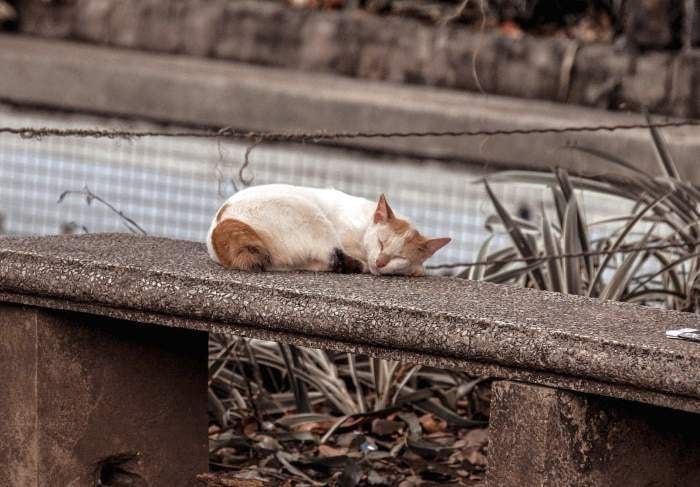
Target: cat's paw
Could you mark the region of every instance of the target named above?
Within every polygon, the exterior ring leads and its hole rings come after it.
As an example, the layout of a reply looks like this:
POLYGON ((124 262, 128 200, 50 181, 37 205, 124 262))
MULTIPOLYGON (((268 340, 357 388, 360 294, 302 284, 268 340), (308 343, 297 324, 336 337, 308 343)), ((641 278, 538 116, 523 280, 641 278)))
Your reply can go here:
POLYGON ((363 273, 365 265, 360 261, 350 256, 338 248, 335 248, 331 260, 331 271, 341 273, 363 273))
POLYGON ((420 267, 421 268, 416 268, 411 270, 407 275, 407 276, 412 277, 421 277, 425 276, 425 272, 424 268, 420 267))

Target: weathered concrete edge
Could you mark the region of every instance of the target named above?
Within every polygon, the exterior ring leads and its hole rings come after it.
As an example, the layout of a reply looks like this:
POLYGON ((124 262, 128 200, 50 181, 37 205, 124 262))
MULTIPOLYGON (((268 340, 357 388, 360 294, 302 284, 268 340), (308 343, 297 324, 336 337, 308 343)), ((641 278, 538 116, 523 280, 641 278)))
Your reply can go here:
POLYGON ((0 288, 6 291, 121 308, 126 307, 154 313, 170 314, 209 321, 247 323, 252 327, 265 327, 271 334, 292 332, 304 336, 322 336, 326 339, 352 342, 362 346, 387 346, 409 352, 436 354, 456 360, 478 360, 504 367, 521 367, 554 375, 576 376, 582 379, 620 384, 657 393, 698 397, 698 377, 691 372, 698 367, 692 359, 661 351, 654 354, 653 373, 640 373, 637 368, 640 357, 647 363, 650 351, 644 348, 635 350, 623 344, 601 340, 585 340, 566 334, 529 334, 528 328, 458 316, 461 327, 468 325, 469 335, 452 337, 451 344, 443 343, 439 350, 427 349, 424 344, 412 344, 387 335, 369 323, 380 314, 386 320, 388 316, 397 330, 404 323, 428 320, 442 328, 449 327, 452 319, 446 314, 425 316, 408 308, 374 309, 365 302, 359 303, 317 296, 336 307, 336 317, 321 316, 313 309, 304 309, 303 302, 310 296, 262 287, 249 287, 225 292, 211 288, 212 282, 177 274, 151 272, 120 266, 94 264, 88 265, 78 260, 38 258, 30 253, 15 254, 0 252, 4 280, 0 288), (37 269, 49 276, 57 276, 70 288, 57 294, 49 279, 28 282, 23 277, 12 279, 24 274, 23 269, 37 269), (561 352, 577 345, 585 350, 587 358, 573 362, 561 359, 561 352), (472 342, 479 340, 484 346, 493 332, 501 336, 499 350, 475 349, 472 342), (118 287, 120 296, 134 296, 123 301, 107 290, 118 287), (242 308, 231 307, 230 299, 247 301, 242 308), (276 310, 270 317, 266 316, 272 301, 276 310), (346 322, 352 316, 352 329, 346 322), (94 289, 106 290, 96 294, 94 289), (680 376, 678 370, 686 372, 680 376))
POLYGON ((178 327, 239 336, 249 338, 282 342, 307 347, 361 354, 408 363, 419 364, 444 369, 461 370, 471 375, 492 379, 513 380, 583 393, 612 397, 700 414, 700 399, 674 394, 661 393, 629 386, 558 374, 547 373, 473 361, 447 358, 427 353, 419 353, 388 347, 370 346, 349 341, 318 336, 303 335, 287 331, 276 331, 239 323, 215 322, 150 312, 43 297, 0 291, 0 302, 93 314, 143 323, 174 327, 178 327))
MULTIPOLYGON (((589 125, 611 125, 641 122, 640 116, 550 103, 472 94, 459 91, 358 80, 323 74, 314 74, 175 55, 169 56, 85 45, 69 42, 0 35, 0 64, 4 67, 0 81, 0 99, 15 103, 91 112, 105 115, 144 118, 160 122, 269 131, 417 131, 519 129, 589 125)), ((476 137, 410 138, 369 139, 345 141, 345 145, 422 157, 485 162, 500 167, 523 167, 543 169, 559 166, 582 173, 616 173, 624 170, 591 156, 566 152, 560 149, 575 144, 595 148, 615 154, 635 163, 641 169, 657 175, 659 166, 647 130, 614 132, 507 136, 476 137)), ((700 166, 694 163, 694 156, 700 149, 700 134, 689 128, 667 131, 667 140, 685 178, 700 183, 700 166)))

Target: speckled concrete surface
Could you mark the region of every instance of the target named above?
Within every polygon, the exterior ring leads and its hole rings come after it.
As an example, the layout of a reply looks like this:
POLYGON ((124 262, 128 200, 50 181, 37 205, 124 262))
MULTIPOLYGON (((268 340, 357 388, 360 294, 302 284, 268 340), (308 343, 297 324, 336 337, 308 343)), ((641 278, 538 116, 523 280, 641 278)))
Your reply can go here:
POLYGON ((566 391, 499 380, 493 387, 489 431, 487 487, 521 487, 525 486, 554 487, 568 486, 585 487, 636 486, 673 487, 697 487, 700 476, 700 415, 665 409, 608 398, 577 394, 566 391))
POLYGON ((700 316, 578 297, 447 278, 381 278, 365 275, 271 273, 253 274, 226 271, 210 261, 202 244, 121 234, 0 239, 0 289, 6 296, 20 294, 72 303, 72 309, 103 307, 161 317, 155 321, 166 323, 169 316, 180 321, 180 327, 196 322, 200 329, 207 322, 219 328, 260 330, 259 336, 271 337, 278 331, 313 343, 337 341, 358 348, 389 350, 398 357, 405 353, 414 357, 429 356, 457 364, 464 361, 507 370, 521 370, 523 375, 563 376, 570 382, 580 381, 608 385, 608 394, 614 395, 615 388, 679 397, 697 405, 700 394, 700 344, 664 338, 666 328, 683 326, 700 327, 700 316))
POLYGON ((133 485, 191 487, 193 476, 206 470, 208 465, 207 417, 207 334, 198 331, 150 326, 98 316, 0 303, 0 369, 3 373, 0 399, 0 487, 79 487, 95 485, 95 465, 98 460, 123 452, 140 452, 140 458, 126 467, 142 476, 144 483, 134 481, 133 485))

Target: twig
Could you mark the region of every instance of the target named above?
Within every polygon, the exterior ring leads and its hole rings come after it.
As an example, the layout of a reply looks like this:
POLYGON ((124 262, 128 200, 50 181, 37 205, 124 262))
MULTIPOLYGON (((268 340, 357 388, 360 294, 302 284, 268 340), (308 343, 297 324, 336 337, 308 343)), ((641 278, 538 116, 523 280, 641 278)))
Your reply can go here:
POLYGON ((93 200, 97 201, 102 204, 122 219, 125 225, 132 233, 139 234, 146 236, 147 232, 133 220, 104 199, 92 192, 86 184, 82 190, 65 190, 58 198, 57 203, 60 204, 66 196, 74 194, 85 196, 87 205, 90 205, 93 200))
POLYGON ((248 186, 254 181, 254 176, 252 176, 248 179, 244 178, 244 173, 245 169, 249 166, 250 162, 250 155, 253 150, 257 146, 262 143, 262 139, 257 139, 250 144, 246 149, 244 157, 244 162, 239 169, 239 179, 244 186, 248 186))

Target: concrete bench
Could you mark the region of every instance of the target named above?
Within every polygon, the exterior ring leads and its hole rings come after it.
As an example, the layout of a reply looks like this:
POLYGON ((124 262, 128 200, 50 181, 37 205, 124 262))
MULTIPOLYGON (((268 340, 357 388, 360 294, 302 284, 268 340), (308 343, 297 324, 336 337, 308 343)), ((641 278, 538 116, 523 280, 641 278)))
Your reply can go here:
POLYGON ((218 332, 373 355, 398 360, 460 370, 494 378, 488 481, 494 485, 697 485, 700 470, 700 344, 664 338, 667 328, 700 327, 697 315, 449 278, 378 278, 365 275, 242 273, 226 271, 210 262, 201 243, 104 233, 100 235, 0 239, 0 405, 0 485, 83 485, 97 459, 125 451, 142 451, 141 474, 153 485, 185 485, 195 474, 207 470, 207 332, 218 332))

